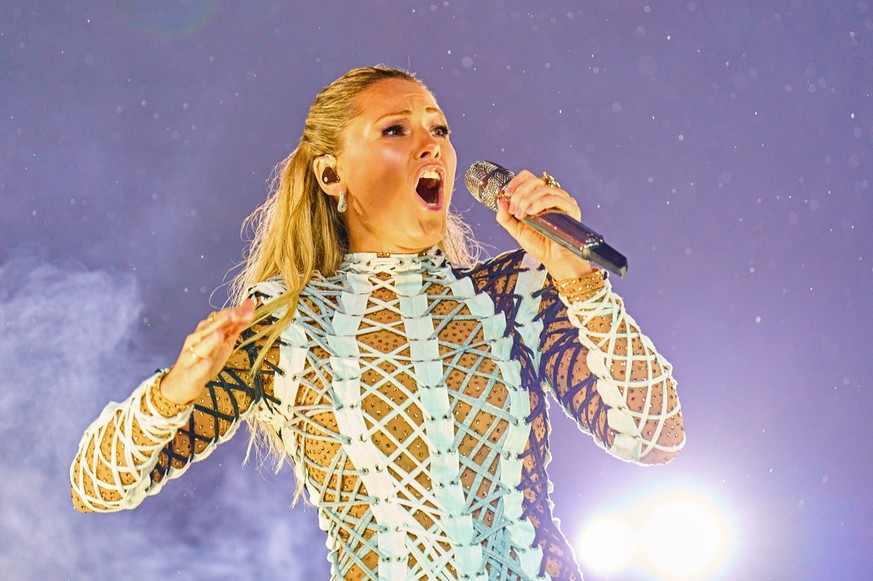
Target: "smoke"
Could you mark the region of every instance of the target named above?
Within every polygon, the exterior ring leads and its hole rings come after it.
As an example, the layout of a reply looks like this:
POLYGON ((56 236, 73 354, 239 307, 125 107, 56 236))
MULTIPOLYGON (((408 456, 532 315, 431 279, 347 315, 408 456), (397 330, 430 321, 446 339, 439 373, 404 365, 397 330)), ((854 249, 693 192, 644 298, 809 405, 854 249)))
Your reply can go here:
POLYGON ((144 376, 151 374, 151 355, 138 348, 139 323, 143 305, 137 280, 131 275, 87 270, 76 264, 48 264, 30 252, 18 252, 0 268, 0 423, 0 460, 4 468, 0 484, 0 567, 6 579, 147 579, 171 576, 178 579, 269 578, 303 579, 327 577, 323 532, 316 530, 314 512, 288 509, 294 482, 287 470, 270 483, 252 467, 239 468, 247 432, 240 429, 236 438, 134 511, 106 515, 80 514, 72 508, 69 495, 69 467, 84 429, 110 399, 122 400, 144 376), (222 464, 222 455, 232 460, 222 464))

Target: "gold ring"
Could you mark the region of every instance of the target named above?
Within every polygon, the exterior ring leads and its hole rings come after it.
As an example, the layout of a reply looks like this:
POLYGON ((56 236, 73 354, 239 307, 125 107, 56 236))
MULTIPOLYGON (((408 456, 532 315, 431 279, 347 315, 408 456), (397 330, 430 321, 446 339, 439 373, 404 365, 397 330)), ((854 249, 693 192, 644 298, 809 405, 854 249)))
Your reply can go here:
POLYGON ((547 172, 544 171, 542 177, 543 180, 546 186, 554 188, 561 188, 560 183, 551 175, 547 172))
POLYGON ((203 356, 196 352, 192 345, 188 350, 194 359, 195 363, 205 358, 203 356))

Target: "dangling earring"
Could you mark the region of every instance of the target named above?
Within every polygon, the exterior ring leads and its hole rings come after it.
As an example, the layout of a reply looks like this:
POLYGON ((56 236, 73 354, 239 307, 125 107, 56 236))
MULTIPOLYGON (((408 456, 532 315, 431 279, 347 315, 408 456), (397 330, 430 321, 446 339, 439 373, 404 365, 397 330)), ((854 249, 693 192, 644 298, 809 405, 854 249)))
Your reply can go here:
POLYGON ((347 200, 344 191, 340 190, 339 194, 339 198, 337 206, 337 211, 340 213, 344 213, 347 208, 347 200))

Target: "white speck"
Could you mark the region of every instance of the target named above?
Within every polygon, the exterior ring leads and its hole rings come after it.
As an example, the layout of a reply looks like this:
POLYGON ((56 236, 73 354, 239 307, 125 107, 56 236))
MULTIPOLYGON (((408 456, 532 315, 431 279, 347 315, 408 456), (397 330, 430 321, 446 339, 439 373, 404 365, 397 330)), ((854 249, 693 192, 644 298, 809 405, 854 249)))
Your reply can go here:
POLYGON ((678 140, 681 142, 682 142, 686 139, 685 138, 684 134, 679 134, 678 136, 678 140))
POLYGON ((650 184, 654 182, 654 178, 652 176, 648 176, 647 181, 650 184))
POLYGON ((755 267, 753 266, 752 265, 749 269, 749 273, 752 274, 754 274, 756 271, 755 267))
POLYGON ((470 56, 466 56, 461 59, 461 63, 464 68, 468 68, 472 67, 473 63, 473 59, 470 56))
POLYGON ((643 7, 643 11, 648 14, 651 13, 651 8, 648 4, 643 7))

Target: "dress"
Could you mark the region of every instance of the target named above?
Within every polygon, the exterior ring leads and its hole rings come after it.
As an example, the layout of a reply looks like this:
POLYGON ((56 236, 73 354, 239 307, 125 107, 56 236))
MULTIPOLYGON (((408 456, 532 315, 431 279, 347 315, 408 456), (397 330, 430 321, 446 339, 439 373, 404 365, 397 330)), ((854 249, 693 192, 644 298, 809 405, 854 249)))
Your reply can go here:
MULTIPOLYGON (((310 502, 317 507, 320 527, 326 532, 332 579, 582 579, 581 572, 552 512, 546 468, 549 461, 548 399, 552 399, 608 452, 628 461, 666 462, 685 443, 671 367, 625 312, 622 301, 601 276, 588 289, 560 294, 541 265, 522 251, 509 252, 464 271, 453 267, 437 248, 423 255, 350 254, 334 276, 315 275, 300 296, 293 319, 271 350, 259 375, 249 373, 258 345, 236 352, 194 406, 178 406, 161 397, 155 376, 145 381, 123 404, 110 404, 86 432, 71 470, 74 503, 82 510, 111 511, 132 508, 230 437, 245 418, 270 425, 279 435, 310 502)), ((256 284, 251 293, 258 301, 268 301, 285 292, 281 280, 256 284)))

